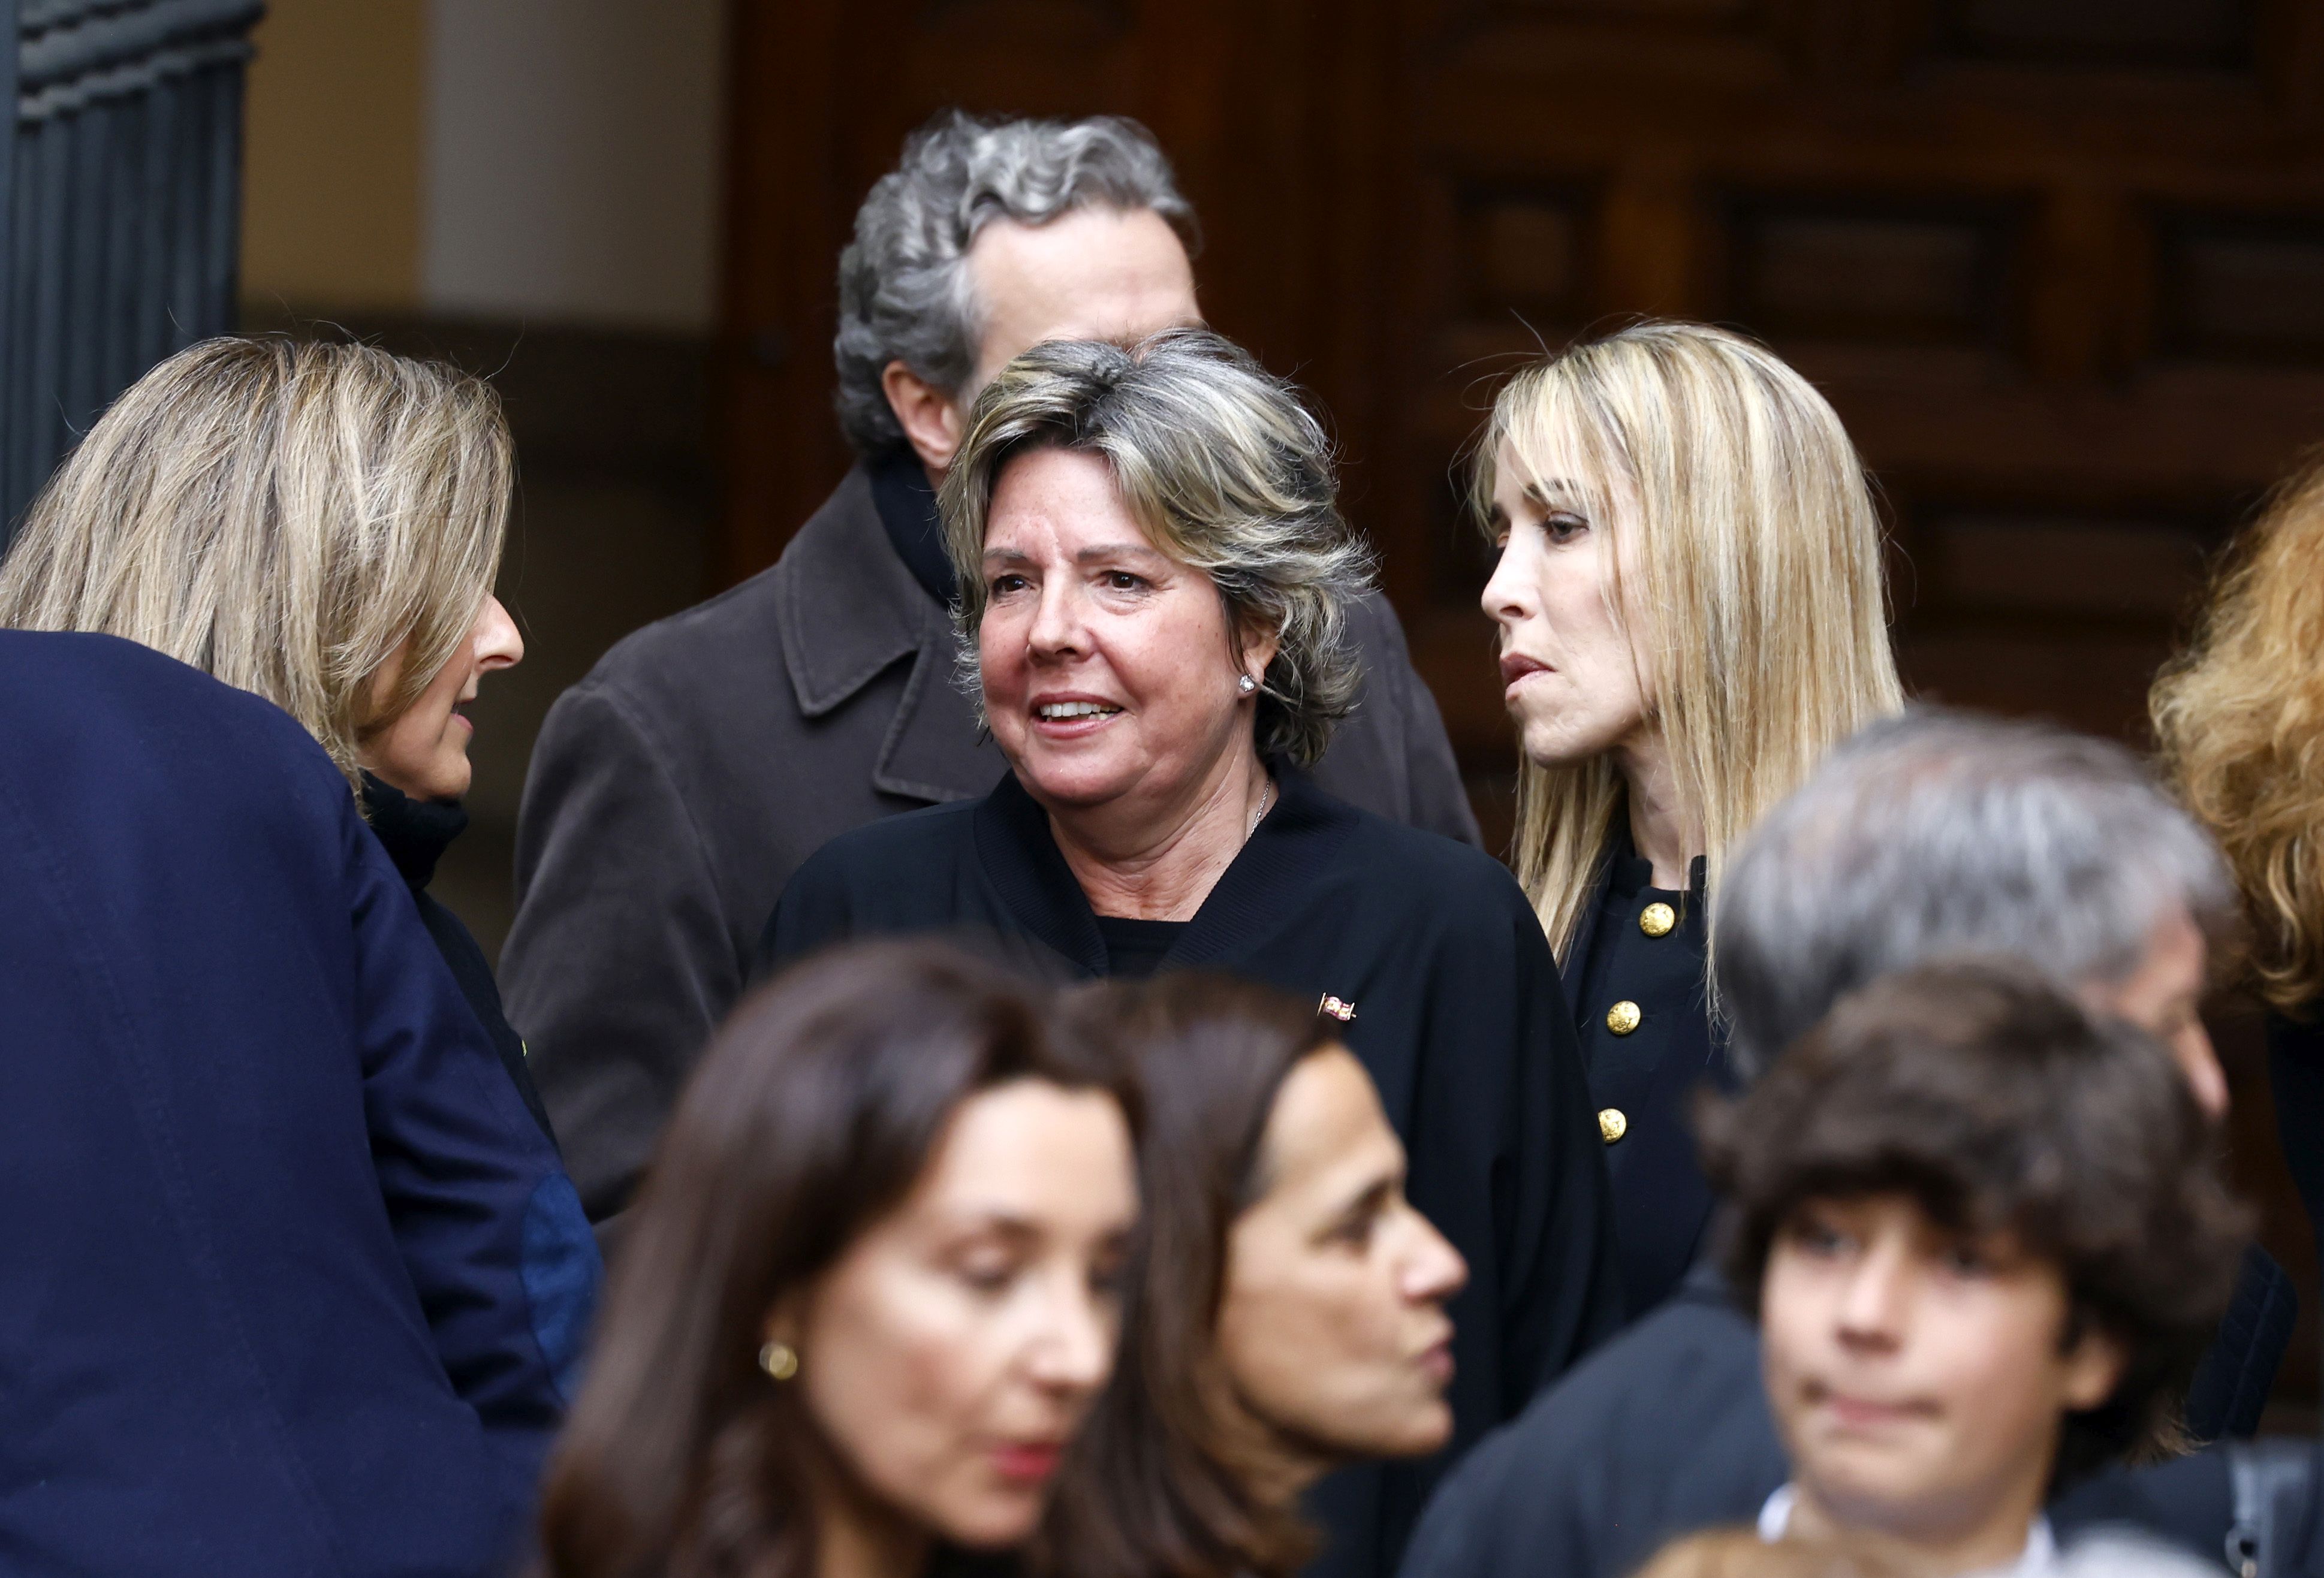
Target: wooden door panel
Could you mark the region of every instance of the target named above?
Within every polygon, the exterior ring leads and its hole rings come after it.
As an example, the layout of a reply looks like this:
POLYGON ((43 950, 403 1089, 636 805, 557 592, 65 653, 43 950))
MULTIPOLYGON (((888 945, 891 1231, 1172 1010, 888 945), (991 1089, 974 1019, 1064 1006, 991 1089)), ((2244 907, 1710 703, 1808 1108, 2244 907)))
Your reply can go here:
MULTIPOLYGON (((720 578, 766 564, 848 463, 829 412, 833 266, 857 204, 911 128, 945 104, 1004 113, 1135 115, 1171 152, 1209 237, 1197 268, 1207 316, 1323 401, 1345 454, 1346 507, 1382 549, 1384 575, 1489 822, 1505 827, 1513 748, 1477 595, 1489 565, 1460 500, 1459 464, 1499 377, 1518 358, 1636 312, 1702 317, 1761 335, 1829 394, 1877 476, 1891 523, 1900 655, 1922 693, 2136 736, 2146 684, 2200 591, 2206 558, 2324 427, 2324 4, 2315 0, 739 0, 724 338, 727 512, 720 578)), ((2270 1241, 2309 1278, 2313 1268, 2272 1163, 2247 1036, 2238 1043, 2237 1164, 2272 1192, 2270 1241)))

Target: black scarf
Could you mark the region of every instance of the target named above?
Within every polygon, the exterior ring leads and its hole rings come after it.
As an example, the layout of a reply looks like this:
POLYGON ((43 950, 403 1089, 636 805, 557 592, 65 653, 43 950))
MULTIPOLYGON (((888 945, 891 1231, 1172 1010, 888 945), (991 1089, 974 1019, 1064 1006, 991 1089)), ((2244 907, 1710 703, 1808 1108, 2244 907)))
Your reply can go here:
POLYGON ((468 825, 468 816, 459 802, 415 799, 366 771, 362 773, 364 810, 377 837, 408 885, 417 891, 429 886, 442 854, 468 825))
POLYGON ((917 456, 908 447, 901 447, 868 463, 875 506, 892 548, 918 582, 940 606, 950 607, 957 595, 957 580, 945 548, 936 492, 917 456))

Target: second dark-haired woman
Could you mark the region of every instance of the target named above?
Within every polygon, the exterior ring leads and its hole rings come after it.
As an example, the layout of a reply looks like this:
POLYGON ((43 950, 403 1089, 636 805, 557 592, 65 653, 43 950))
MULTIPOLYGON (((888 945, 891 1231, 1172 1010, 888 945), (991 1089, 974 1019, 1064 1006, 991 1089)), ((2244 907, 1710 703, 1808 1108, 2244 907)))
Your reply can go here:
MULTIPOLYGON (((1404 1196, 1405 1157, 1364 1069, 1341 1041, 1339 1021, 1291 997, 1230 978, 1189 972, 1148 983, 1107 983, 1077 995, 1065 1012, 1083 1035, 1116 1047, 1143 1075, 1148 1124, 1140 1146, 1144 1222, 1119 1368, 1061 1490, 1055 1539, 1060 1565, 1077 1578, 1288 1578, 1314 1551, 1298 1501, 1331 1472, 1366 1461, 1426 1455, 1451 1436, 1452 1325, 1444 1308, 1467 1278, 1463 1260, 1404 1196)), ((1323 1493, 1337 1500, 1373 1493, 1376 1481, 1359 1475, 1323 1493)))
MULTIPOLYGON (((1369 581, 1369 554, 1337 512, 1327 440, 1295 393, 1215 335, 1184 329, 1128 349, 1100 343, 1048 343, 1017 358, 989 384, 945 488, 946 527, 963 591, 960 633, 991 734, 1011 770, 984 799, 907 814, 838 838, 802 866, 770 918, 766 955, 787 960, 850 936, 974 931, 1029 973, 1065 980, 1210 968, 1273 985, 1333 1016, 1372 1080, 1409 1159, 1410 1197, 1468 1261, 1470 1281, 1454 1298, 1453 1448, 1507 1419, 1618 1321, 1621 1290, 1610 1242, 1604 1156, 1553 956, 1531 907, 1507 870, 1479 851, 1370 816, 1320 792, 1303 772, 1361 697, 1342 636, 1347 600, 1369 581)), ((1392 1570, 1442 1458, 1370 1472, 1378 1483, 1326 1507, 1328 1572, 1353 1576, 1392 1570)))
POLYGON ((844 951, 805 966, 741 1006, 713 1044, 664 1136, 616 1272, 584 1387, 544 1490, 543 1550, 554 1578, 753 1574, 753 1578, 918 1578, 966 1553, 1007 1551, 1037 1528, 1063 1453, 1114 1362, 1119 1274, 1137 1214, 1132 1099, 1106 1057, 1054 1036, 1036 999, 934 946, 889 945, 844 951))

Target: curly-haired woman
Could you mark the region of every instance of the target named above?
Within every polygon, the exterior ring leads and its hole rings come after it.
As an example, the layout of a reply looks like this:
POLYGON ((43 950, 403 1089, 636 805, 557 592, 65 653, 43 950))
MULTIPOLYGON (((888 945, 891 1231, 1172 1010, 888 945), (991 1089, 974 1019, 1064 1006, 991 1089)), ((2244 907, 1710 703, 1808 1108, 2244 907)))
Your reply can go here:
POLYGON ((2227 857, 2245 900, 2251 972, 2266 1003, 2270 1075, 2283 1153, 2315 1226, 2324 1224, 2324 458, 2291 477, 2231 553, 2210 595, 2194 641, 2156 680, 2150 710, 2165 770, 2189 809, 2209 827, 2227 857))
MULTIPOLYGON (((1369 555, 1337 511, 1328 442, 1296 394, 1215 334, 1179 329, 1137 346, 1050 342, 1011 362, 982 395, 943 495, 966 669, 1010 771, 985 798, 908 814, 842 836, 808 860, 783 894, 767 933, 768 954, 785 959, 853 935, 965 930, 995 936, 1016 964, 1056 977, 1089 978, 1203 965, 1286 989, 1340 1019, 1410 1158, 1410 1198, 1467 1260, 1472 1277, 1449 1307, 1457 1327, 1451 1390, 1456 1450, 1511 1415, 1608 1327, 1618 1301, 1596 1122, 1545 935, 1509 872, 1480 851, 1361 812, 1324 794, 1305 775, 1353 703, 1359 676, 1344 639, 1347 606, 1369 582, 1369 555)), ((1399 1464, 1377 1490, 1325 1500, 1334 1570, 1389 1570, 1434 1471, 1399 1464)))

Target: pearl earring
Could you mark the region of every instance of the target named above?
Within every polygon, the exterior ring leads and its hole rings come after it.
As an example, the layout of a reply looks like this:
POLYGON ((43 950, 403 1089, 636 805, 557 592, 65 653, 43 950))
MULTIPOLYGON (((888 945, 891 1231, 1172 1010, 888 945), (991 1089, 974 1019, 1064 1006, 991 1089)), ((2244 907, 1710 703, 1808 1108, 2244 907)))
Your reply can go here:
POLYGON ((798 1355, 788 1345, 777 1341, 770 1341, 759 1351, 758 1361, 761 1369, 776 1382, 787 1381, 798 1373, 799 1365, 798 1355))
POLYGON ((1258 688, 1257 682, 1252 677, 1246 673, 1239 678, 1239 689, 1240 693, 1247 696, 1254 692, 1258 688))

